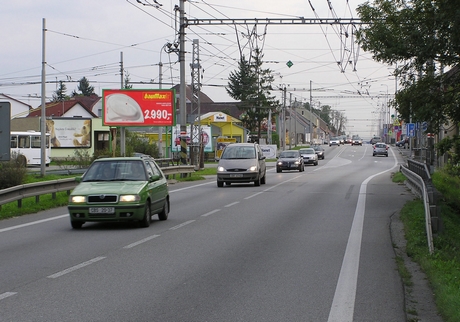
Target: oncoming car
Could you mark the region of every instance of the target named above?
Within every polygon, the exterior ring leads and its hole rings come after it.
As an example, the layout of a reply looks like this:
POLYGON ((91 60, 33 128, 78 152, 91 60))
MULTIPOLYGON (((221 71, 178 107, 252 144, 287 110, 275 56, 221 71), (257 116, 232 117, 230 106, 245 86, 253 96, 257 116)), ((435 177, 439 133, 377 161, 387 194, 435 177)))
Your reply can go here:
POLYGON ((82 177, 78 179, 80 183, 72 192, 69 197, 68 209, 72 228, 80 229, 85 222, 139 222, 141 227, 149 227, 152 214, 158 214, 159 220, 167 220, 170 207, 167 179, 152 157, 119 157, 117 158, 104 158, 95 160, 82 177))
POLYGON ((323 148, 319 145, 314 145, 313 148, 318 156, 318 159, 324 159, 325 157, 325 152, 324 148, 323 148))
POLYGON ((300 172, 304 171, 304 160, 299 150, 286 150, 281 152, 276 163, 276 172, 279 173, 283 171, 284 170, 297 170, 300 172))
POLYGON ((313 164, 314 166, 318 165, 318 156, 313 148, 303 148, 299 150, 299 151, 303 158, 304 162, 304 164, 313 164))
POLYGON ((231 183, 247 183, 254 182, 255 187, 266 183, 266 158, 260 147, 257 143, 231 143, 225 147, 219 160, 217 168, 217 187, 223 187, 224 183, 227 185, 231 185, 231 183))
POLYGON ((341 138, 336 137, 332 137, 329 142, 329 146, 335 145, 340 146, 341 142, 341 138))

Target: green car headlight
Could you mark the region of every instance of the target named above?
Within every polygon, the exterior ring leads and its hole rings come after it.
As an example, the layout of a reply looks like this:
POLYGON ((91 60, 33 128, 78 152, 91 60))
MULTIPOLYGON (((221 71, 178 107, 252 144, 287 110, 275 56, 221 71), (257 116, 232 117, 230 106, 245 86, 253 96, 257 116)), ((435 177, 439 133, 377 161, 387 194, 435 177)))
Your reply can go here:
POLYGON ((140 199, 142 198, 138 195, 121 195, 120 198, 120 202, 134 202, 142 200, 140 199))
POLYGON ((86 202, 86 197, 84 196, 70 196, 69 201, 69 202, 74 203, 82 203, 86 202))

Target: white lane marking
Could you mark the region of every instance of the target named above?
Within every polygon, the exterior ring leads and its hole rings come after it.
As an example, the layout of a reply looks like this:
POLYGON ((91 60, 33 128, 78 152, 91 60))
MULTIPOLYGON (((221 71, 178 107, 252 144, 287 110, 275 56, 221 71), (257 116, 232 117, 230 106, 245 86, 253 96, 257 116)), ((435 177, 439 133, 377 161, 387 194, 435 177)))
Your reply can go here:
POLYGON ((7 292, 0 294, 0 300, 2 300, 6 298, 10 297, 17 294, 17 292, 7 292))
POLYGON ((57 278, 74 271, 81 268, 85 267, 89 265, 97 262, 106 258, 101 256, 79 264, 64 270, 48 276, 48 278, 57 278))
POLYGON ((147 237, 136 242, 135 242, 123 247, 125 249, 129 249, 146 242, 153 239, 157 237, 160 237, 160 235, 154 235, 147 237))
POLYGON ((235 201, 235 202, 225 205, 224 207, 230 207, 239 203, 241 203, 239 201, 235 201))
POLYGON ((202 217, 206 217, 220 211, 222 209, 217 209, 213 210, 207 213, 201 215, 202 217))
POLYGON ((36 221, 28 223, 18 225, 6 228, 0 229, 0 233, 8 231, 25 227, 50 221, 70 216, 67 214, 64 215, 61 215, 54 217, 36 221))
POLYGON ((393 153, 394 160, 394 164, 392 168, 373 175, 364 180, 360 187, 359 195, 354 217, 344 257, 331 308, 328 320, 328 322, 352 322, 353 320, 355 302, 357 285, 360 255, 365 209, 367 185, 369 181, 375 177, 392 170, 397 166, 397 160, 393 153))
POLYGON ((200 186, 208 185, 211 184, 215 184, 215 181, 211 181, 213 182, 201 183, 203 184, 198 184, 191 186, 177 189, 173 190, 169 190, 169 193, 177 192, 185 190, 194 188, 200 186))
POLYGON ((183 223, 170 228, 168 229, 171 230, 175 230, 187 225, 191 223, 195 222, 195 220, 191 220, 183 223))
POLYGON ((263 193, 264 191, 260 192, 258 192, 254 194, 244 198, 245 199, 247 200, 252 198, 263 193))

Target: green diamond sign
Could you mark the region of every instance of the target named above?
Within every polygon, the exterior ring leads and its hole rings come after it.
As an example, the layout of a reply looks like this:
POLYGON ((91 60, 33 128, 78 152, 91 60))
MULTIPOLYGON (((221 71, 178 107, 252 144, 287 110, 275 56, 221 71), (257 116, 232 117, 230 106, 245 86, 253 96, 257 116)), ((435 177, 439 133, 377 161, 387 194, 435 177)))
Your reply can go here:
POLYGON ((289 60, 286 64, 290 69, 293 65, 292 61, 289 60))

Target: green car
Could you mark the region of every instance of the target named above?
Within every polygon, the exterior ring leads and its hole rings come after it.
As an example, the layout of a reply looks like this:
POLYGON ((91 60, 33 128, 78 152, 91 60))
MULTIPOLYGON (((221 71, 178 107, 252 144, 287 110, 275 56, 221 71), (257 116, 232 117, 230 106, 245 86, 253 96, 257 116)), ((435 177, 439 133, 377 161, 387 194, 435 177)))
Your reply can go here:
POLYGON ((86 222, 127 222, 138 221, 141 227, 149 227, 152 214, 158 214, 159 220, 166 220, 170 209, 169 196, 167 180, 160 168, 151 157, 118 157, 98 159, 94 161, 82 177, 78 179, 81 183, 70 193, 68 208, 72 228, 79 229, 86 222))

